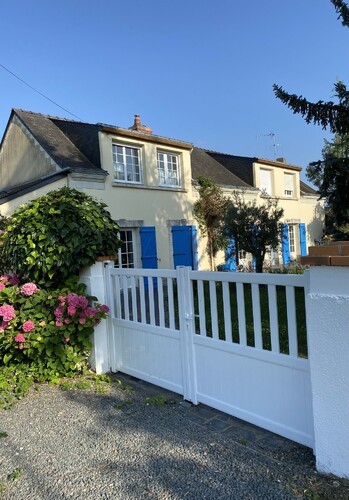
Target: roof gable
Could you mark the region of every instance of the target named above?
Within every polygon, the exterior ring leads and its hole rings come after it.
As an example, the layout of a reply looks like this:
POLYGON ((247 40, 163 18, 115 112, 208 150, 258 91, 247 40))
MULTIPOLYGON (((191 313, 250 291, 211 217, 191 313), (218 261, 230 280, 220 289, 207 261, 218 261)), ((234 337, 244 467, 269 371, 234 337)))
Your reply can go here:
POLYGON ((71 130, 74 126, 68 127, 72 122, 66 122, 66 126, 64 126, 65 120, 63 120, 45 115, 15 109, 14 113, 20 120, 48 155, 54 160, 57 165, 63 169, 68 168, 73 172, 93 173, 105 176, 106 172, 101 169, 100 160, 96 161, 97 156, 99 159, 98 129, 96 130, 93 125, 85 124, 80 124, 80 131, 83 125, 87 125, 86 130, 90 131, 90 136, 94 136, 93 146, 96 152, 91 157, 96 163, 89 159, 80 148, 80 144, 76 144, 72 140, 76 140, 80 137, 82 148, 87 152, 86 144, 89 142, 89 138, 85 139, 84 134, 78 133, 74 134, 71 130))

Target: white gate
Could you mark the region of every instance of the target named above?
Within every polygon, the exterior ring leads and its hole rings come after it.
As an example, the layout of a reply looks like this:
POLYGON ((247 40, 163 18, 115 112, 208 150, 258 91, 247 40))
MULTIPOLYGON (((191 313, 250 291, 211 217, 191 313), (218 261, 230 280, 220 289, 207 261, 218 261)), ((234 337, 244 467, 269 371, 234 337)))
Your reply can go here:
POLYGON ((309 364, 307 356, 304 293, 306 275, 296 275, 202 272, 184 268, 172 270, 119 269, 106 266, 108 304, 111 310, 109 339, 110 365, 112 371, 120 371, 181 394, 194 404, 203 403, 310 447, 314 444, 309 364))

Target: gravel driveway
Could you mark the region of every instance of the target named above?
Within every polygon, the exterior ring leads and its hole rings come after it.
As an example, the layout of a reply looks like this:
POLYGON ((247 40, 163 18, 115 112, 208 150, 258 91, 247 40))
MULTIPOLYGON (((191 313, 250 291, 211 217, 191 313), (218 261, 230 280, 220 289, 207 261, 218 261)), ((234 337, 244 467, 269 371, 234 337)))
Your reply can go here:
POLYGON ((180 396, 123 375, 116 375, 107 394, 96 394, 76 390, 65 392, 57 387, 41 386, 39 391, 34 391, 12 409, 0 411, 0 431, 8 435, 0 439, 0 480, 3 488, 0 498, 14 500, 85 499, 244 499, 349 498, 348 482, 319 476, 315 471, 314 460, 311 450, 203 406, 195 407, 182 401, 180 396))

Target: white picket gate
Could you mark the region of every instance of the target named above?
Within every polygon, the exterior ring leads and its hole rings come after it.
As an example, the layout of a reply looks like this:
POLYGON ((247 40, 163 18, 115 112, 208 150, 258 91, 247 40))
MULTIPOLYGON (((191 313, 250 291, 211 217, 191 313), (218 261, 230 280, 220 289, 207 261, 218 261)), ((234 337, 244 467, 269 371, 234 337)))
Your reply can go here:
POLYGON ((109 365, 112 371, 120 371, 181 394, 194 404, 203 403, 310 447, 314 446, 314 436, 309 363, 306 354, 305 310, 301 307, 307 276, 293 275, 199 272, 186 267, 173 270, 119 269, 110 265, 105 267, 105 278, 107 286, 107 302, 111 310, 109 322, 108 349, 110 356, 109 365), (302 338, 302 346, 297 345, 302 338))

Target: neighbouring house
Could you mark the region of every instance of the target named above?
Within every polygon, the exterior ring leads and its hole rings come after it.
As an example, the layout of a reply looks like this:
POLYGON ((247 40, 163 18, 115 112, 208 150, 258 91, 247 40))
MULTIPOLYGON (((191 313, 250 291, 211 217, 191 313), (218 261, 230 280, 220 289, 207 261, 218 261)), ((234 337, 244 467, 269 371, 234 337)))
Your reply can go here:
MULTIPOLYGON (((3 215, 9 215, 20 205, 51 190, 66 186, 81 190, 106 203, 111 214, 120 226, 120 237, 123 242, 119 255, 119 265, 150 268, 172 268, 178 265, 190 265, 194 268, 209 268, 204 239, 198 234, 192 211, 197 195, 195 180, 199 175, 211 178, 228 194, 235 190, 243 190, 247 199, 258 196, 263 202, 263 193, 267 192, 279 197, 284 208, 289 245, 289 258, 296 258, 307 250, 305 246, 321 236, 323 215, 315 192, 299 180, 300 168, 285 163, 226 155, 196 148, 190 143, 155 135, 150 128, 141 124, 140 115, 135 115, 134 124, 128 129, 99 123, 91 124, 15 109, 11 113, 0 147, 0 210, 3 215)), ((282 251, 284 261, 288 261, 285 247, 282 251)), ((219 258, 224 262, 223 253, 219 258)))
MULTIPOLYGON (((200 176, 209 177, 222 188, 226 196, 230 197, 234 190, 243 195, 247 202, 257 198, 259 203, 263 203, 266 196, 278 197, 279 204, 284 210, 282 243, 277 251, 271 251, 268 257, 274 264, 288 263, 298 260, 300 256, 306 255, 308 246, 314 244, 314 240, 322 238, 324 223, 324 214, 323 201, 319 201, 317 192, 299 179, 302 168, 287 164, 285 158, 279 158, 275 161, 253 157, 243 157, 201 149, 194 147, 191 156, 192 175, 195 180, 200 176)), ((236 264, 235 258, 226 258, 228 269, 234 269, 236 264)), ((240 260, 246 258, 245 252, 239 251, 240 260)), ((217 262, 224 260, 223 255, 218 255, 217 262)))

